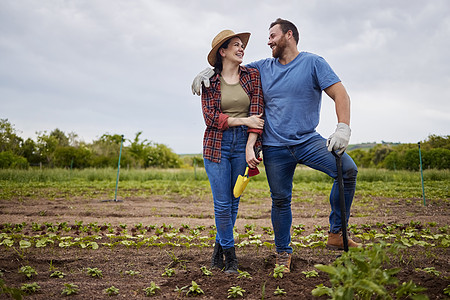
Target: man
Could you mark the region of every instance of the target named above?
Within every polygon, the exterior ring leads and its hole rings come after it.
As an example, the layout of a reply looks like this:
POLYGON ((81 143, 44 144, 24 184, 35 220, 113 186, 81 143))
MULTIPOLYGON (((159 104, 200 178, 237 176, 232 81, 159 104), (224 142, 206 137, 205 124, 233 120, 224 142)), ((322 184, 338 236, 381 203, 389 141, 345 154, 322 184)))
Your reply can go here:
MULTIPOLYGON (((272 48, 272 57, 251 63, 246 66, 258 69, 260 73, 265 105, 265 122, 263 134, 263 157, 272 200, 271 218, 274 231, 277 254, 277 264, 285 265, 286 272, 290 271, 292 249, 290 245, 291 239, 290 233, 292 222, 291 201, 293 176, 297 164, 303 164, 327 174, 335 179, 330 196, 331 212, 329 218, 330 226, 327 247, 337 249, 343 249, 343 239, 341 229, 341 217, 336 161, 331 151, 337 151, 342 157, 345 201, 348 219, 356 185, 357 168, 352 159, 344 152, 349 143, 350 133, 350 99, 339 78, 323 58, 311 53, 301 52, 297 49, 299 34, 295 25, 287 20, 278 19, 270 25, 268 45, 272 48), (336 131, 326 140, 315 131, 319 121, 322 90, 334 100, 338 123, 336 131)), ((193 92, 199 94, 201 82, 208 86, 211 72, 206 69, 195 78, 192 86, 193 92)), ((360 245, 348 238, 348 247, 357 247, 360 245)))

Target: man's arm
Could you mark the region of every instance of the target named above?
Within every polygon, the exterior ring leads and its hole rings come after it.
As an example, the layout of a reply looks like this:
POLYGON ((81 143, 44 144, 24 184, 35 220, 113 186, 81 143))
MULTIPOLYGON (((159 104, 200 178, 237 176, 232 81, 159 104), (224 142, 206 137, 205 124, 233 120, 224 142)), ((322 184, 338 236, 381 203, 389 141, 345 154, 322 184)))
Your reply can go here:
POLYGON ((339 82, 332 85, 324 90, 327 95, 334 100, 335 104, 335 108, 338 121, 338 123, 344 123, 350 126, 350 98, 345 88, 341 82, 339 82))
POLYGON ((339 82, 329 87, 324 90, 326 94, 334 100, 335 104, 335 108, 338 121, 337 127, 335 132, 328 138, 327 143, 328 151, 333 151, 338 150, 338 154, 341 155, 346 149, 349 143, 351 132, 349 125, 350 123, 350 98, 341 82, 339 82))

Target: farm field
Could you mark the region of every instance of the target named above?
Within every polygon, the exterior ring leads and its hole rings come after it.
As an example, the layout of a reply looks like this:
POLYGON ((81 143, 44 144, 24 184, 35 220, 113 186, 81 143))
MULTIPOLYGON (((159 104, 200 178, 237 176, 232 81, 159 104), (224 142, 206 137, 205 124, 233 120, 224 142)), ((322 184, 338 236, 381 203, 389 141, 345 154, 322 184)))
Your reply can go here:
MULTIPOLYGON (((315 297, 312 292, 319 284, 331 288, 330 275, 317 265, 331 265, 342 252, 325 249, 328 225, 330 179, 315 171, 299 168, 294 179, 292 243, 294 250, 291 272, 280 277, 275 267, 275 254, 270 216, 271 206, 270 194, 264 173, 252 178, 241 199, 235 235, 241 275, 227 275, 220 271, 208 272, 215 234, 212 199, 207 178, 202 168, 194 170, 122 170, 116 201, 111 201, 115 196, 115 170, 36 170, 22 171, 0 170, 0 277, 7 289, 26 289, 25 299, 60 299, 68 297, 72 299, 109 299, 111 294, 123 299, 147 299, 146 295, 155 292, 153 299, 181 299, 193 296, 200 299, 224 299, 235 296, 246 299, 329 299, 326 295, 315 297)), ((448 299, 450 295, 450 192, 450 171, 424 171, 426 206, 423 199, 419 173, 364 169, 359 171, 358 182, 348 230, 354 239, 365 244, 366 251, 355 252, 367 257, 366 264, 360 264, 362 274, 370 281, 376 272, 363 274, 363 270, 383 272, 392 278, 391 283, 383 282, 388 294, 395 299, 405 299, 413 293, 426 295, 430 299, 448 299)), ((365 285, 366 291, 379 292, 374 286, 365 285)), ((0 294, 0 299, 11 299, 6 294, 0 294)), ((347 271, 351 268, 350 261, 346 260, 347 271)), ((383 280, 374 277, 372 282, 383 280)))

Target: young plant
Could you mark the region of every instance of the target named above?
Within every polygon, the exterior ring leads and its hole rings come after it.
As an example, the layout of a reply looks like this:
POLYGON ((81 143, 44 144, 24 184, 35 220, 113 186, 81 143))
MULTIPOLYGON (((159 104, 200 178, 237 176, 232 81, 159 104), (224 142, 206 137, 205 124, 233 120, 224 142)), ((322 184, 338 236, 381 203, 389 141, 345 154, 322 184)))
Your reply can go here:
POLYGON ((103 277, 102 271, 100 269, 96 268, 87 268, 87 274, 92 277, 99 277, 99 278, 103 277))
POLYGON ((200 269, 204 275, 209 276, 211 276, 213 273, 204 266, 203 265, 200 269))
MULTIPOLYGON (((388 248, 384 242, 378 244, 374 244, 372 248, 353 248, 343 254, 330 265, 315 265, 316 268, 328 274, 333 287, 327 287, 322 284, 316 287, 312 292, 312 296, 318 296, 327 295, 334 299, 343 295, 345 299, 352 299, 356 298, 363 299, 370 299, 372 296, 389 299, 393 297, 393 293, 402 287, 395 276, 400 270, 399 268, 389 269, 384 269, 383 265, 389 261, 387 254, 388 251, 395 253, 397 252, 398 245, 388 248), (387 287, 394 287, 388 289, 387 287)), ((408 286, 416 291, 418 286, 408 286)), ((403 295, 407 292, 402 291, 403 295)))
POLYGON ((28 294, 32 294, 38 291, 41 287, 35 282, 31 284, 23 284, 20 289, 25 293, 28 294))
POLYGON ((160 287, 157 285, 152 281, 150 284, 150 286, 142 290, 144 291, 146 296, 151 296, 155 295, 159 292, 161 291, 160 287))
POLYGON ((200 287, 195 281, 192 281, 188 291, 187 291, 186 295, 191 295, 196 296, 202 294, 204 294, 204 292, 200 287))
POLYGON ((166 268, 164 273, 162 273, 162 276, 165 276, 170 277, 174 275, 175 275, 175 270, 172 268, 166 268))
POLYGON ((51 274, 50 275, 51 278, 63 278, 65 277, 65 273, 64 273, 60 271, 56 271, 51 274))
POLYGON ((24 266, 20 268, 19 272, 20 274, 24 274, 28 279, 31 279, 33 276, 38 274, 35 269, 30 266, 24 266))
POLYGON ((278 285, 277 288, 274 292, 274 295, 277 296, 285 295, 286 293, 283 288, 282 290, 278 285))
POLYGON ((110 287, 103 290, 103 293, 109 296, 115 296, 119 294, 119 289, 113 286, 110 287))
POLYGON ((128 275, 133 276, 139 275, 141 273, 138 271, 131 270, 124 272, 128 275))
POLYGON ((74 284, 70 283, 66 283, 65 285, 64 283, 64 289, 63 289, 61 294, 64 295, 69 296, 71 295, 78 294, 79 290, 78 286, 74 284))
POLYGON ((314 270, 310 271, 302 271, 302 275, 303 274, 307 277, 305 278, 317 277, 319 276, 318 272, 314 270))
POLYGON ((239 286, 233 286, 228 289, 228 297, 226 298, 234 298, 241 297, 245 296, 242 294, 246 291, 239 286))
POLYGON ((284 265, 280 265, 276 264, 274 269, 273 276, 275 278, 282 278, 286 267, 284 265))
POLYGON ((236 278, 247 278, 251 279, 252 278, 250 274, 248 272, 244 271, 243 271, 238 270, 239 274, 240 275, 236 278))

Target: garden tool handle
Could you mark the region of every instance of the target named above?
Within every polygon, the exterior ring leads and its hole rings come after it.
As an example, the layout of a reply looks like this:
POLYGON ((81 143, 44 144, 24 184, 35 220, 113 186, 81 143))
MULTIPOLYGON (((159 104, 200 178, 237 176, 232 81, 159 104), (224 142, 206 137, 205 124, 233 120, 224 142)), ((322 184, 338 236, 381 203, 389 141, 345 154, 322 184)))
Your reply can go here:
POLYGON ((334 151, 330 152, 335 156, 338 176, 337 176, 339 191, 339 195, 341 215, 341 231, 342 231, 344 251, 348 253, 348 245, 347 224, 346 207, 345 200, 344 187, 343 176, 342 165, 342 161, 341 159, 344 153, 339 154, 334 151))

